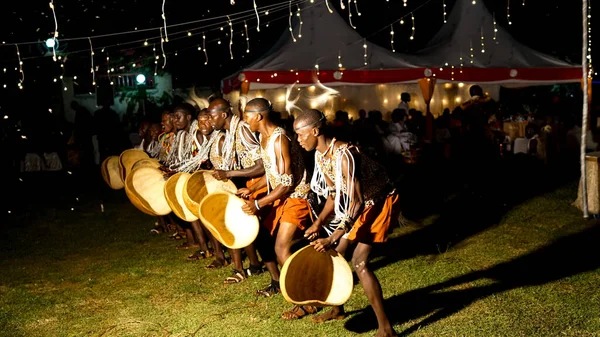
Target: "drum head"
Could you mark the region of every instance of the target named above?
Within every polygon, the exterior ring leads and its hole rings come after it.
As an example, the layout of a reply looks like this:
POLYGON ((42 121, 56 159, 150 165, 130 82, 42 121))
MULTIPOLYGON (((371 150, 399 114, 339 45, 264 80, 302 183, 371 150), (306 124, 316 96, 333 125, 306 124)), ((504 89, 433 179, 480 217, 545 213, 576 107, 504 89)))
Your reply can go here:
POLYGON ((134 164, 138 161, 144 159, 150 159, 147 153, 141 150, 135 149, 130 149, 123 151, 119 157, 119 161, 121 169, 121 177, 124 182, 127 176, 132 170, 134 164))
POLYGON ((192 174, 185 183, 182 192, 184 203, 190 212, 199 218, 199 206, 203 199, 205 197, 210 193, 218 191, 226 191, 234 194, 238 191, 235 185, 231 180, 224 181, 220 181, 214 178, 211 171, 201 170, 203 171, 198 171, 192 174))
POLYGON ((258 234, 259 228, 258 217, 244 213, 241 207, 246 203, 242 199, 229 192, 222 191, 218 191, 209 194, 203 199, 199 207, 199 214, 202 222, 215 238, 225 246, 232 249, 238 249, 243 248, 253 243, 258 234))
POLYGON ((164 176, 164 172, 157 168, 151 167, 138 167, 130 173, 131 178, 131 182, 128 186, 130 190, 140 203, 143 208, 149 210, 156 215, 160 216, 169 214, 171 209, 165 197, 164 188, 166 181, 164 176))
POLYGON ((167 202, 175 215, 181 219, 188 222, 198 220, 198 217, 193 214, 187 207, 183 198, 183 190, 186 182, 192 174, 181 172, 175 174, 169 178, 165 184, 164 191, 167 202))
POLYGON ((306 246, 295 253, 285 262, 281 272, 280 283, 283 296, 288 302, 299 305, 335 306, 344 304, 350 297, 354 286, 352 272, 348 263, 339 253, 332 249, 324 253, 318 252, 311 246, 306 246))
POLYGON ((124 188, 124 182, 121 177, 121 172, 119 160, 119 156, 109 156, 102 162, 101 167, 101 173, 104 180, 111 189, 118 190, 124 188))

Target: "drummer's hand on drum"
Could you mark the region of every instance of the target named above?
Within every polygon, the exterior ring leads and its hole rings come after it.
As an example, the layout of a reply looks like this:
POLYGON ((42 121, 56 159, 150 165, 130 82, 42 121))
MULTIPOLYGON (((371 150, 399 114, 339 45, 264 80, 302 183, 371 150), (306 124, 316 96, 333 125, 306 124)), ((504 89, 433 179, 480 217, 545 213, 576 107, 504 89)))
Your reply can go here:
POLYGON ((255 205, 255 202, 251 200, 244 200, 245 204, 242 207, 242 209, 246 214, 251 215, 257 215, 255 214, 259 211, 258 210, 255 205))
POLYGON ((237 195, 245 199, 248 199, 252 193, 249 188, 241 188, 237 190, 236 195, 237 195))
POLYGON ((322 238, 311 242, 310 245, 312 245, 316 251, 321 252, 325 252, 331 247, 332 243, 332 241, 328 238, 322 238))
POLYGON ((317 221, 315 221, 305 232, 304 237, 311 241, 317 238, 321 227, 320 223, 317 221))
POLYGON ((215 170, 213 173, 213 177, 219 180, 224 181, 228 180, 228 178, 227 171, 219 170, 215 170))

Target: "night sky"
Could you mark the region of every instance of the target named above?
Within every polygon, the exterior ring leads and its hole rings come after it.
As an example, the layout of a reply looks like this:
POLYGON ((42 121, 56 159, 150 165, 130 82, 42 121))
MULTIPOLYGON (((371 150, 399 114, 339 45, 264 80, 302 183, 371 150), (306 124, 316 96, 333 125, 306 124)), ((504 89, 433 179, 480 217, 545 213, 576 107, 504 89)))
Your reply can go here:
MULTIPOLYGON (((148 72, 154 72, 154 46, 157 55, 161 55, 159 29, 163 24, 161 13, 162 0, 122 0, 118 1, 82 0, 55 0, 59 37, 59 52, 66 60, 62 69, 59 62, 53 62, 43 43, 54 32, 54 19, 47 0, 2 1, 0 41, 5 42, 0 48, 0 64, 7 72, 0 71, 0 102, 5 105, 17 97, 46 97, 51 100, 61 89, 61 85, 52 81, 53 77, 76 75, 82 86, 91 86, 89 36, 113 34, 107 37, 92 38, 95 54, 95 64, 100 67, 97 76, 106 75, 106 56, 110 57, 110 67, 121 73, 141 71, 139 65, 148 72), (24 90, 18 90, 18 61, 14 44, 18 42, 25 74, 24 90), (134 62, 138 65, 138 69, 131 69, 134 62), (78 40, 64 41, 73 38, 82 38, 78 40)), ((256 21, 251 0, 237 0, 235 5, 230 5, 229 0, 201 1, 166 0, 166 16, 168 26, 193 21, 197 22, 167 28, 170 43, 164 44, 168 62, 165 70, 173 74, 174 87, 207 86, 218 86, 220 80, 250 63, 268 50, 288 27, 288 2, 279 0, 256 0, 261 18, 261 32, 256 31, 256 21), (234 30, 233 61, 229 56, 229 29, 225 15, 231 15, 234 30), (246 39, 238 34, 244 30, 243 18, 248 25, 250 40, 250 53, 246 53, 246 39), (204 65, 204 53, 197 48, 202 45, 202 33, 206 36, 209 65, 204 65), (268 5, 270 15, 263 15, 268 5)), ((483 1, 491 12, 495 12, 498 25, 508 29, 515 39, 535 49, 572 62, 581 62, 581 3, 556 0, 510 0, 511 25, 507 25, 507 0, 483 1)), ((422 48, 443 24, 442 0, 408 0, 405 8, 402 0, 356 0, 362 16, 353 15, 353 21, 361 35, 386 48, 390 48, 389 29, 381 29, 419 7, 414 13, 417 23, 414 41, 409 40, 410 24, 395 28, 395 47, 398 52, 410 52, 422 48)), ((342 11, 338 0, 329 1, 347 21, 348 9, 342 11)), ((455 0, 446 0, 447 14, 451 12, 455 0)), ((159 61, 159 73, 163 62, 162 57, 159 61)), ((293 0, 294 11, 298 0, 293 0)))

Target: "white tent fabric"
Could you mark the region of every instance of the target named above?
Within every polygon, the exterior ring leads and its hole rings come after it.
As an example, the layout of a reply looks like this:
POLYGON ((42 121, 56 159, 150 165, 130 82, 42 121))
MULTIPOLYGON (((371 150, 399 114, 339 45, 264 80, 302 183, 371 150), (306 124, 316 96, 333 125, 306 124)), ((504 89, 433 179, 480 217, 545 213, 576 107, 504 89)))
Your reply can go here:
POLYGON ((455 5, 449 15, 447 21, 424 49, 415 53, 417 57, 413 60, 418 65, 426 67, 438 66, 447 63, 458 66, 462 56, 465 67, 490 68, 525 68, 580 67, 576 64, 571 64, 534 50, 518 42, 499 24, 495 25, 493 16, 482 1, 476 1, 474 5, 471 0, 457 0, 455 5), (473 57, 471 58, 471 46, 473 50, 473 57))
POLYGON ((444 108, 452 109, 469 98, 467 85, 455 83, 478 83, 493 98, 497 100, 501 85, 517 86, 579 81, 581 74, 579 66, 568 63, 536 51, 514 40, 507 31, 498 25, 495 42, 493 18, 482 1, 458 0, 448 17, 448 21, 434 37, 426 48, 413 55, 395 53, 367 41, 351 28, 337 12, 330 13, 324 0, 315 3, 306 3, 302 9, 302 38, 299 33, 299 19, 294 15, 292 29, 295 40, 289 31, 285 31, 272 49, 260 59, 239 72, 223 80, 222 87, 225 94, 232 93, 244 81, 250 83, 249 98, 260 96, 268 98, 285 106, 285 88, 295 84, 295 89, 303 87, 297 106, 317 108, 325 110, 344 109, 354 116, 359 108, 383 110, 384 114, 397 106, 400 92, 409 92, 414 97, 410 106, 423 111, 422 97, 417 82, 420 78, 428 77, 437 78, 437 83, 430 109, 434 115, 440 114, 444 108), (318 82, 337 89, 341 94, 334 103, 315 106, 314 95, 306 89, 318 82), (485 52, 481 52, 482 31, 484 38, 485 52), (471 44, 473 48, 472 59, 470 50, 471 44))
POLYGON ((284 33, 279 40, 265 56, 246 68, 246 70, 266 71, 299 70, 314 70, 317 63, 322 70, 337 70, 340 63, 344 69, 379 69, 410 68, 415 66, 403 59, 409 57, 394 53, 363 39, 357 32, 346 23, 336 11, 330 14, 324 1, 319 1, 313 4, 307 3, 302 5, 302 38, 299 37, 300 20, 294 15, 292 30, 295 37, 295 41, 289 32, 284 33), (365 52, 364 44, 367 50, 366 66, 364 56, 365 52), (337 62, 340 55, 342 62, 337 62))

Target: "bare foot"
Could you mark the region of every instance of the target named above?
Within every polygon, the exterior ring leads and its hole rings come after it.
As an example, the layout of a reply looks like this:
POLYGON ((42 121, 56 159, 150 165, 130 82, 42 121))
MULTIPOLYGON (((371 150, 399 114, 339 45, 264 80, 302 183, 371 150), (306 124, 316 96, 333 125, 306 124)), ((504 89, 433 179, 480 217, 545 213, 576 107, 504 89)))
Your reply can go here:
POLYGON ((377 333, 376 333, 375 337, 397 337, 397 335, 393 329, 378 329, 377 333))
POLYGON ((313 316, 311 319, 313 322, 320 323, 325 322, 331 320, 340 320, 345 318, 345 314, 344 310, 338 307, 332 307, 331 309, 321 314, 313 316))

